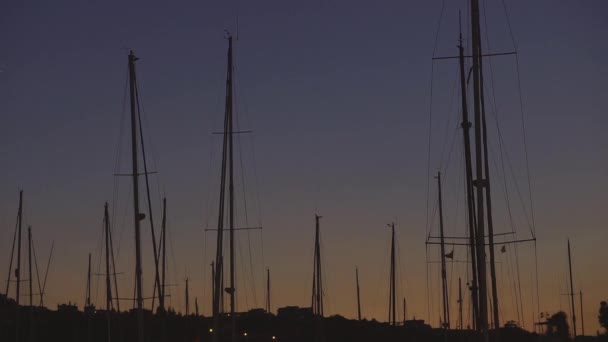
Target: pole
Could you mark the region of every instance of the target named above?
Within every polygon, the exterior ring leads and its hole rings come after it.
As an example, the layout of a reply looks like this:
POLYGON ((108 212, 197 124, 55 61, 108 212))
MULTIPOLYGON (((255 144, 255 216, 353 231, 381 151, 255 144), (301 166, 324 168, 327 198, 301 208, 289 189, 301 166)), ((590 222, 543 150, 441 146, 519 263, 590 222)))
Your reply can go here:
POLYGON ((230 256, 230 288, 228 289, 230 297, 230 305, 231 325, 232 341, 235 342, 237 338, 236 333, 236 326, 235 287, 236 283, 235 278, 234 236, 234 173, 233 142, 233 124, 232 101, 232 81, 233 61, 232 38, 231 36, 228 38, 229 42, 229 68, 228 72, 230 81, 228 90, 230 99, 229 106, 229 111, 227 111, 229 123, 228 130, 225 134, 228 134, 229 148, 229 206, 229 220, 230 256))
POLYGON ((20 296, 21 274, 21 255, 22 233, 22 216, 23 212, 22 205, 22 197, 23 191, 20 191, 19 207, 18 212, 18 232, 17 265, 15 273, 16 273, 16 280, 17 284, 16 289, 16 297, 15 299, 18 308, 20 301, 20 296))
POLYGON ((271 303, 270 280, 270 273, 268 268, 267 271, 267 296, 266 311, 267 313, 271 313, 271 303))
POLYGON ((29 303, 30 307, 33 307, 33 287, 32 266, 32 243, 31 226, 28 226, 28 257, 29 279, 29 303))
POLYGON ((391 223, 389 226, 391 227, 391 271, 389 305, 389 323, 393 326, 397 324, 396 294, 396 289, 395 282, 396 284, 395 273, 395 223, 391 223))
POLYGON ((471 152, 470 129, 472 125, 468 118, 466 72, 464 62, 464 48, 462 40, 462 32, 460 32, 459 39, 459 47, 460 80, 461 92, 462 118, 461 126, 463 130, 466 182, 466 192, 467 214, 469 230, 469 238, 471 261, 472 277, 470 285, 472 302, 472 318, 473 326, 476 327, 476 323, 478 319, 479 307, 477 271, 476 231, 475 202, 474 198, 473 183, 472 158, 471 152))
POLYGON ((161 231, 162 238, 160 242, 162 246, 162 270, 161 287, 162 291, 159 292, 160 297, 159 300, 159 304, 161 312, 165 313, 165 298, 166 282, 165 284, 166 278, 166 216, 166 196, 163 199, 163 209, 161 231))
POLYGON ((105 264, 106 272, 105 276, 106 284, 106 323, 107 337, 106 341, 109 342, 111 341, 111 321, 112 297, 111 280, 110 265, 110 231, 109 233, 110 228, 109 219, 108 204, 109 203, 105 202, 104 207, 104 219, 105 241, 105 264))
POLYGON ((185 287, 185 297, 186 303, 185 308, 186 316, 190 315, 189 314, 189 291, 188 282, 188 278, 186 278, 185 281, 186 286, 185 287))
POLYGON ((91 253, 89 253, 88 256, 88 261, 87 278, 87 282, 85 300, 85 308, 91 305, 91 253))
POLYGON ((213 311, 215 299, 215 265, 213 261, 212 261, 210 265, 211 267, 211 277, 212 287, 211 285, 212 299, 212 311, 213 311))
POLYGON ((438 187, 439 218, 440 220, 440 232, 441 254, 441 267, 442 287, 443 309, 443 325, 444 329, 450 329, 449 304, 448 295, 447 276, 445 254, 444 228, 443 215, 442 199, 441 180, 441 174, 439 171, 437 175, 438 187))
POLYGON ((320 241, 320 220, 321 216, 315 214, 315 252, 313 286, 313 315, 320 317, 323 317, 323 296, 322 273, 321 264, 320 241))
POLYGON ((575 294, 574 293, 573 282, 572 271, 571 252, 569 238, 568 241, 568 250, 569 272, 570 285, 571 307, 571 311, 573 327, 574 336, 572 337, 576 338, 577 334, 576 318, 575 313, 575 303, 574 298, 575 294))
POLYGON ((406 317, 406 310, 407 306, 406 305, 406 300, 404 296, 403 301, 403 324, 405 327, 406 317))
POLYGON ((144 342, 144 336, 142 278, 141 249, 141 243, 140 222, 145 217, 139 213, 139 196, 137 142, 137 126, 136 103, 136 82, 135 63, 138 59, 131 50, 128 57, 130 88, 131 133, 132 161, 133 205, 134 211, 135 245, 136 263, 135 267, 136 279, 136 297, 137 319, 137 342, 144 342))
MULTIPOLYGON (((218 211, 218 221, 217 238, 214 281, 213 294, 214 294, 213 309, 214 322, 213 325, 213 342, 219 342, 221 333, 220 328, 220 311, 223 311, 224 302, 223 299, 223 240, 225 197, 227 169, 228 158, 232 159, 232 72, 232 38, 229 34, 228 39, 229 44, 228 51, 228 56, 226 86, 225 108, 223 140, 220 191, 218 211)), ((232 227, 230 232, 231 242, 231 252, 233 251, 233 208, 230 208, 230 226, 232 227)), ((232 341, 236 338, 234 315, 231 314, 232 326, 232 341)), ((226 290, 231 294, 231 313, 233 308, 233 282, 230 288, 226 290)), ((231 176, 229 188, 230 197, 233 198, 233 181, 231 176)), ((233 269, 233 259, 231 254, 231 269, 233 269)), ((231 207, 234 199, 229 199, 231 207)), ((233 274, 231 271, 231 281, 233 281, 233 274)), ((232 164, 230 168, 232 171, 232 164)))
POLYGON ((583 306, 583 295, 582 290, 579 292, 580 296, 580 308, 581 320, 581 324, 582 336, 585 336, 584 327, 584 323, 583 306))
POLYGON ((361 312, 360 293, 359 281, 358 272, 358 268, 356 268, 356 281, 357 299, 358 318, 359 322, 361 319, 361 312))
POLYGON ((461 279, 459 276, 459 295, 458 299, 459 311, 459 329, 462 330, 463 328, 463 316, 462 303, 463 305, 462 298, 462 294, 461 279))
POLYGON ((479 4, 479 0, 471 0, 472 40, 473 71, 474 91, 475 134, 476 172, 476 179, 474 183, 477 194, 477 222, 476 241, 479 296, 479 320, 477 328, 482 337, 482 341, 487 342, 489 338, 488 333, 487 298, 485 244, 485 233, 484 188, 486 185, 483 172, 482 142, 481 107, 481 68, 480 64, 481 54, 481 40, 480 27, 479 4))

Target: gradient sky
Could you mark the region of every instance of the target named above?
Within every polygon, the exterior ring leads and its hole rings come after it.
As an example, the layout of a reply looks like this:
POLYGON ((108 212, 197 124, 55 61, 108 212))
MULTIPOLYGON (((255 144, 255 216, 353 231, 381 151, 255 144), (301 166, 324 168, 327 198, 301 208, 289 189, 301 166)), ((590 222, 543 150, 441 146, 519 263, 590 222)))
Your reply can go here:
MULTIPOLYGON (((25 190, 25 222, 33 226, 39 263, 44 264, 53 239, 56 246, 47 292, 47 305, 70 301, 83 305, 87 252, 98 258, 103 203, 116 198, 115 237, 120 249, 119 262, 121 296, 132 293, 132 230, 129 215, 128 181, 123 178, 116 194, 112 186, 117 144, 122 138, 124 155, 129 149, 119 133, 126 78, 127 47, 139 55, 138 76, 148 125, 146 133, 159 175, 152 178, 156 203, 161 192, 168 196, 172 247, 172 306, 183 309, 183 278, 191 278, 191 297, 198 297, 202 312, 209 313, 209 268, 214 234, 202 232, 204 227, 215 227, 220 139, 210 134, 220 129, 223 112, 226 43, 224 29, 235 31, 238 14, 239 39, 236 43, 237 107, 241 127, 255 132, 242 138, 250 224, 262 223, 265 231, 249 233, 257 290, 254 301, 252 285, 240 285, 239 310, 263 305, 262 278, 265 267, 272 269, 273 308, 289 305, 309 306, 315 211, 323 216, 322 222, 328 313, 355 317, 354 267, 360 269, 364 316, 385 320, 387 310, 389 221, 397 221, 401 276, 400 296, 408 297, 408 314, 428 319, 425 249, 427 218, 427 181, 439 166, 442 144, 455 133, 458 101, 450 102, 457 66, 453 61, 431 63, 432 55, 456 55, 458 6, 466 9, 465 1, 448 2, 440 19, 442 1, 325 1, 258 1, 88 2, 64 0, 51 2, 3 2, 0 6, 0 153, 3 165, 0 171, 0 258, 3 279, 6 275, 20 187, 25 190), (433 87, 431 169, 427 169, 431 78, 433 87), (436 50, 434 35, 441 23, 436 50)), ((608 201, 607 114, 608 4, 604 1, 517 1, 506 1, 518 53, 534 205, 540 276, 541 310, 550 312, 568 308, 566 278, 566 239, 570 237, 573 248, 575 287, 585 292, 585 333, 596 333, 599 301, 608 299, 608 276, 604 271, 608 238, 604 206, 608 201)), ((527 199, 515 58, 493 58, 497 109, 504 119, 503 138, 527 199)), ((485 0, 490 52, 514 50, 501 1, 485 0)), ((531 330, 534 251, 529 244, 519 247, 526 327, 531 330)), ((448 229, 451 234, 463 234, 465 227, 456 215, 457 172, 445 182, 448 229)), ((515 319, 509 278, 505 277, 500 286, 504 319, 515 319)), ((151 253, 148 245, 144 268, 147 293, 152 291, 151 253)), ((455 264, 452 273, 452 313, 455 317, 455 281, 464 268, 455 264)), ((497 226, 501 232, 508 226, 497 198, 497 226)), ((248 266, 248 245, 245 233, 239 233, 244 263, 248 266)), ((432 297, 438 298, 436 264, 432 265, 432 297)), ((437 325, 439 301, 432 299, 430 320, 437 325)), ((524 224, 515 227, 523 239, 530 234, 524 224)), ((129 165, 123 155, 120 171, 127 172, 129 165)), ((144 242, 149 245, 149 233, 145 224, 144 242)), ((450 167, 460 168, 456 156, 450 167)))

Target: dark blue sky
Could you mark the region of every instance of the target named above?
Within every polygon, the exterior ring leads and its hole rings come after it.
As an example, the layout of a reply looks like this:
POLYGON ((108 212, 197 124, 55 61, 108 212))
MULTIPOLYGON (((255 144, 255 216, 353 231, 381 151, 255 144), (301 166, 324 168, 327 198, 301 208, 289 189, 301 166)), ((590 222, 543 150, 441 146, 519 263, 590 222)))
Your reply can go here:
MULTIPOLYGON (((261 234, 251 234, 255 268, 271 267, 275 276, 277 306, 308 303, 315 210, 322 214, 331 312, 354 316, 351 283, 355 264, 361 268, 366 316, 384 319, 385 275, 380 269, 389 237, 384 224, 397 219, 404 283, 401 292, 411 299, 411 313, 426 318, 424 248, 428 173, 427 156, 432 59, 442 1, 311 1, 211 1, 141 2, 105 1, 3 2, 0 6, 0 155, 3 163, 0 172, 0 260, 7 265, 19 187, 25 189, 27 222, 33 224, 41 255, 46 254, 53 238, 58 247, 49 286, 50 303, 70 300, 82 302, 87 252, 96 252, 103 202, 113 198, 112 183, 126 78, 127 47, 140 57, 138 75, 158 177, 152 182, 168 195, 176 259, 175 282, 189 274, 198 297, 208 299, 207 275, 212 236, 205 238, 201 228, 214 225, 219 143, 216 135, 223 113, 226 43, 223 30, 228 28, 236 35, 236 16, 240 25, 236 49, 237 109, 242 128, 256 131, 242 142, 251 220, 264 223, 264 253, 259 252, 261 234)), ((579 282, 587 294, 589 317, 594 317, 608 278, 594 271, 603 266, 598 257, 608 241, 604 216, 608 190, 607 134, 608 80, 608 5, 603 1, 545 1, 506 1, 518 55, 527 134, 544 298, 540 302, 549 311, 561 308, 559 293, 564 291, 565 238, 572 238, 579 282)), ((503 116, 505 139, 519 176, 524 172, 516 66, 514 57, 493 58, 497 111, 503 116)), ((458 102, 449 103, 457 65, 449 61, 433 64, 432 173, 436 168, 444 137, 445 117, 457 114, 458 102)), ((484 1, 491 52, 514 50, 501 0, 484 1)), ((458 6, 466 12, 465 0, 445 4, 435 55, 456 55, 458 6)), ((121 215, 114 220, 122 249, 123 288, 130 288, 132 235, 129 225, 120 228, 121 215)), ((128 200, 128 182, 122 181, 117 211, 122 212, 128 200)), ((253 306, 251 297, 241 300, 241 308, 253 306)), ((463 233, 462 225, 448 229, 463 233)), ((129 170, 123 159, 121 171, 129 170)))

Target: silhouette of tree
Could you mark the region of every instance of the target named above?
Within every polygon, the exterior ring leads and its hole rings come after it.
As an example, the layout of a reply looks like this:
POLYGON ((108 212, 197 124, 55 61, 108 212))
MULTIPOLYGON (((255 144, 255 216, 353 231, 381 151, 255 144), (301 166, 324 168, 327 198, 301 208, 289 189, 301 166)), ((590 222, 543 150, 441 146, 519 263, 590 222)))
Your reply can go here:
POLYGON ((563 311, 559 311, 550 317, 547 322, 547 335, 556 337, 563 341, 567 341, 569 337, 569 326, 567 322, 567 315, 563 311))
POLYGON ((606 329, 607 335, 608 333, 608 304, 606 301, 602 301, 600 304, 599 314, 598 318, 600 325, 606 329))

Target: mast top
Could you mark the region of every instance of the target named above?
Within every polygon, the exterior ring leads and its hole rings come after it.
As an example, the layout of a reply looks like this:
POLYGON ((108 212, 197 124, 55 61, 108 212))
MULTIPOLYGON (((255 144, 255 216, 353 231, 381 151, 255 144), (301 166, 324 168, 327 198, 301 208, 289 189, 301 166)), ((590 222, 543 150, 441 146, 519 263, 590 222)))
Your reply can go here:
POLYGON ((135 61, 139 60, 139 58, 135 56, 133 50, 129 50, 129 57, 130 61, 136 62, 135 61))

